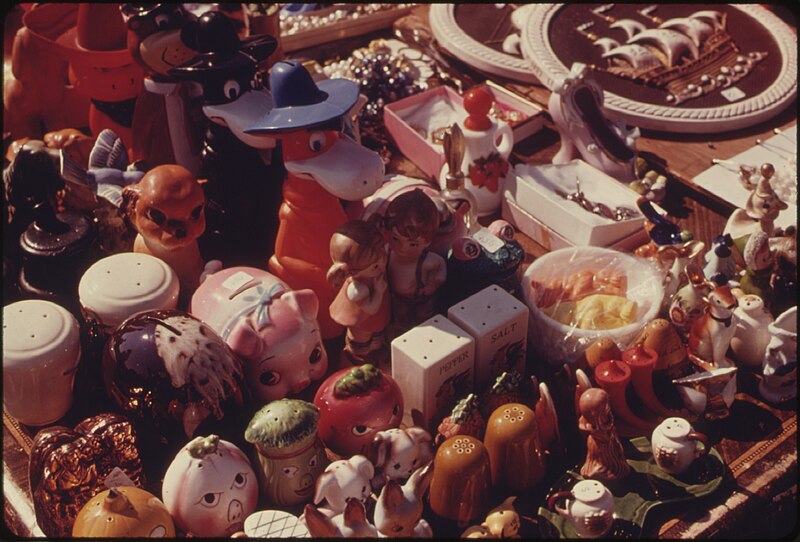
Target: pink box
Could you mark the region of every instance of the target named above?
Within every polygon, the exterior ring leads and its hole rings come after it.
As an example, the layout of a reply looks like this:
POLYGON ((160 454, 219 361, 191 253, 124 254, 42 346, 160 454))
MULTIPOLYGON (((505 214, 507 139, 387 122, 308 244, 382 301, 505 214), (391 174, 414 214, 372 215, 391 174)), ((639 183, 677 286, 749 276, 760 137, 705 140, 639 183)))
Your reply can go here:
MULTIPOLYGON (((401 152, 412 161, 429 177, 437 179, 445 161, 442 145, 433 143, 429 135, 439 126, 419 126, 427 132, 427 137, 423 137, 420 133, 409 125, 406 119, 416 109, 431 100, 441 100, 458 112, 449 124, 466 117, 466 111, 462 109, 463 97, 450 87, 440 86, 386 105, 384 109, 384 122, 386 129, 401 152)), ((524 115, 522 120, 512 125, 515 141, 520 141, 541 129, 543 121, 541 108, 519 96, 509 92, 496 84, 489 82, 484 86, 494 95, 497 106, 504 111, 514 110, 524 115)))

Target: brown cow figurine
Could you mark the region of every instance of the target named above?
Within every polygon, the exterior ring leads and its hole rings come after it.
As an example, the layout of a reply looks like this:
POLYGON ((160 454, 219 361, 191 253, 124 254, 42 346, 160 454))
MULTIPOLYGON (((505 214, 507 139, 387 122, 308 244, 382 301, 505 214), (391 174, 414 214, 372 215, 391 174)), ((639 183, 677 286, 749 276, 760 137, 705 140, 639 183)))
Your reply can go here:
POLYGON ((201 274, 204 270, 204 263, 198 248, 197 239, 205 231, 205 218, 204 214, 205 198, 201 185, 187 169, 181 166, 169 164, 152 168, 138 184, 126 186, 123 192, 123 211, 139 234, 134 243, 133 251, 153 255, 163 260, 173 268, 180 280, 182 295, 191 295, 199 284, 201 274))

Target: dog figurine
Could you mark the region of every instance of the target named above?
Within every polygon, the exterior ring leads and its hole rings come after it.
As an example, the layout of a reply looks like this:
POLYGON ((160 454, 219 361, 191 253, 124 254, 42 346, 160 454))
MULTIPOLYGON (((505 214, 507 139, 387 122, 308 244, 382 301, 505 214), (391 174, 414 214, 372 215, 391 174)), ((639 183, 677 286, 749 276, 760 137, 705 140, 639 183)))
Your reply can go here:
POLYGON ((709 293, 706 313, 695 321, 690 330, 688 345, 690 357, 700 358, 697 362, 706 369, 731 367, 732 365, 725 355, 735 334, 739 317, 733 311, 738 305, 737 299, 729 286, 718 286, 709 293))

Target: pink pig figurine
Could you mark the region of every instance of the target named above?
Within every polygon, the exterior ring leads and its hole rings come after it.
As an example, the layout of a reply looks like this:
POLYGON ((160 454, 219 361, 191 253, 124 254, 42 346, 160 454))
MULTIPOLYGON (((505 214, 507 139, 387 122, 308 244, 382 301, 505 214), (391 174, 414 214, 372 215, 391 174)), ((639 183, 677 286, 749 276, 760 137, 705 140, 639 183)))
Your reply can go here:
POLYGON ((328 357, 321 340, 317 318, 319 304, 316 294, 310 289, 291 291, 285 283, 266 271, 248 267, 231 267, 207 276, 192 296, 191 313, 205 322, 221 336, 234 352, 243 358, 245 372, 254 396, 265 403, 301 393, 313 380, 320 380, 327 371, 328 357))

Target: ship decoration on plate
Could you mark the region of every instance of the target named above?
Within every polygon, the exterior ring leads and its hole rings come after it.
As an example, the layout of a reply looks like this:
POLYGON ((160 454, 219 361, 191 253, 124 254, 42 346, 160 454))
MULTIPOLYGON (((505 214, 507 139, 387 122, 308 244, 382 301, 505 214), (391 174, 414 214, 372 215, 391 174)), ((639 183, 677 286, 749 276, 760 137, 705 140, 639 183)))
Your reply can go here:
MULTIPOLYGON (((627 38, 623 43, 609 36, 601 36, 592 31, 593 20, 576 26, 576 30, 603 50, 602 57, 608 61, 607 67, 591 66, 596 70, 667 91, 667 102, 676 105, 718 91, 730 88, 738 81, 751 73, 756 65, 767 57, 767 52, 754 51, 743 53, 726 30, 727 14, 713 10, 700 10, 686 17, 671 18, 665 21, 656 15, 657 6, 653 5, 636 11, 642 20, 630 18, 618 19, 609 14, 615 4, 603 4, 591 10, 592 14, 610 23, 607 29, 618 31, 611 34, 618 35, 620 29, 627 38)), ((732 92, 727 97, 731 102, 744 97, 742 93, 732 92)))

